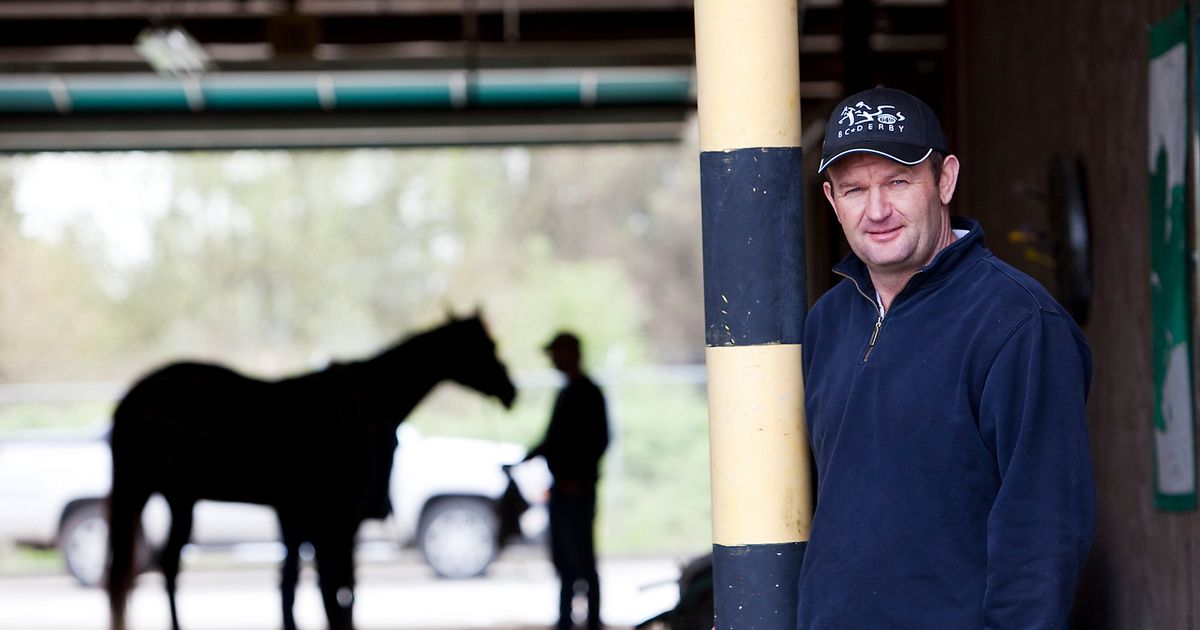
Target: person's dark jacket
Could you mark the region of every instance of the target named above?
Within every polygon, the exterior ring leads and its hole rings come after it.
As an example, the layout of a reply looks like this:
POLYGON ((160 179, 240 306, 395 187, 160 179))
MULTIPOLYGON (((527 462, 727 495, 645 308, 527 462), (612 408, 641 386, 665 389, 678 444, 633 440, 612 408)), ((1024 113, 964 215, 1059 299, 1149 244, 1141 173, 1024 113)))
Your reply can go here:
POLYGON ((599 476, 599 461, 607 447, 609 438, 605 401, 600 389, 586 376, 581 375, 569 381, 559 392, 553 410, 551 419, 542 442, 533 448, 526 459, 539 455, 544 457, 556 485, 561 486, 565 481, 584 490, 594 490, 599 476))
POLYGON ((807 320, 803 346, 807 418, 817 471, 818 489, 814 521, 801 572, 797 620, 799 629, 1065 628, 1080 571, 1094 536, 1095 496, 1084 409, 1092 372, 1090 348, 1073 320, 1036 281, 996 258, 984 245, 981 227, 973 221, 955 218, 954 228, 970 229, 907 282, 880 323, 875 291, 864 263, 852 255, 836 268, 846 278, 818 301, 807 320))

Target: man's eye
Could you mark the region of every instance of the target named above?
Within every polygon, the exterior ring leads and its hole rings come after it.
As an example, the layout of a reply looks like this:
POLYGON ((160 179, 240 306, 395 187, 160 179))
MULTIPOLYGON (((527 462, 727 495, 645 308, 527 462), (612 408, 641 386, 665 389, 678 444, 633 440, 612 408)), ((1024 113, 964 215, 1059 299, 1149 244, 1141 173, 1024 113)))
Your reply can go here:
POLYGON ((854 194, 862 191, 862 187, 854 187, 852 188, 845 189, 843 194, 846 195, 854 194))
POLYGON ((909 182, 906 180, 900 179, 896 179, 891 182, 892 186, 897 186, 906 184, 909 182))

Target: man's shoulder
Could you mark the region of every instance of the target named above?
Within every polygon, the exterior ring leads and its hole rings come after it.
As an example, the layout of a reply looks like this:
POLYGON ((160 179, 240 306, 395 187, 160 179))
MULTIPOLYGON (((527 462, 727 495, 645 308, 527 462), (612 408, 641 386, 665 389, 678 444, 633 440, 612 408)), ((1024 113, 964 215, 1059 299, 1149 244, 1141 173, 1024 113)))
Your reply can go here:
POLYGON ((599 386, 593 381, 591 377, 585 374, 581 374, 578 378, 572 379, 567 385, 565 389, 575 395, 602 396, 602 392, 599 386))
POLYGON ((975 281, 968 285, 976 296, 1027 311, 1035 310, 1066 315, 1065 310, 1039 281, 988 251, 985 255, 978 259, 973 266, 973 277, 975 281))
POLYGON ((862 299, 854 282, 846 277, 842 277, 832 287, 819 296, 810 310, 810 314, 815 314, 830 309, 836 309, 840 308, 850 301, 856 299, 862 299))
POLYGON ((1086 337, 1073 318, 1067 311, 1039 281, 989 252, 987 256, 978 260, 973 271, 969 299, 990 314, 988 318, 998 333, 1019 328, 1026 322, 1034 321, 1046 323, 1055 322, 1054 327, 1068 334, 1083 346, 1087 345, 1086 337))
POLYGON ((819 296, 805 316, 805 328, 806 342, 812 341, 811 335, 821 332, 828 332, 850 325, 848 317, 862 309, 872 309, 871 305, 852 280, 843 277, 829 289, 819 296))

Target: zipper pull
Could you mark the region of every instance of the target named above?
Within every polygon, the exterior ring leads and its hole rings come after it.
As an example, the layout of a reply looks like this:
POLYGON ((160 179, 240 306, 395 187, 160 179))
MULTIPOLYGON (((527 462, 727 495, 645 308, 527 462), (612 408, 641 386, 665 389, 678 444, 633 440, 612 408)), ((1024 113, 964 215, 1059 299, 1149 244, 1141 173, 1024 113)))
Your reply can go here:
POLYGON ((882 312, 878 317, 876 323, 863 359, 864 364, 866 362, 876 343, 881 327, 883 319, 882 312))

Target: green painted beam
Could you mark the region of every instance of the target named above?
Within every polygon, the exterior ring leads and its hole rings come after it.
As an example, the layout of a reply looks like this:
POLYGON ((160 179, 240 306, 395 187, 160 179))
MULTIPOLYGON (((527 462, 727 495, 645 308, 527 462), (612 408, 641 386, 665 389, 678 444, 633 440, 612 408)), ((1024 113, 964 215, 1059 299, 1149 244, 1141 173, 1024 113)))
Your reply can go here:
POLYGON ((235 73, 186 78, 123 74, 101 75, 36 75, 0 77, 0 113, 114 113, 212 111, 378 109, 578 106, 694 103, 693 74, 690 68, 648 68, 620 70, 555 70, 452 72, 235 73))

